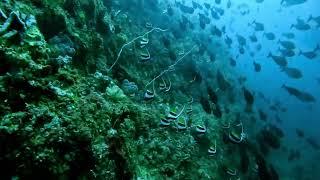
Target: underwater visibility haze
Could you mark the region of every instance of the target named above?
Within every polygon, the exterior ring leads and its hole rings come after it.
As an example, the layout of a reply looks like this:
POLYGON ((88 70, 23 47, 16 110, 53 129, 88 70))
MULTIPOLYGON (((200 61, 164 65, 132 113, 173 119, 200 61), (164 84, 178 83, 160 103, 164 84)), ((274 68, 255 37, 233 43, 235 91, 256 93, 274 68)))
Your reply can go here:
POLYGON ((320 180, 320 68, 320 2, 316 0, 112 0, 0 0, 0 179, 151 179, 292 180, 320 180))

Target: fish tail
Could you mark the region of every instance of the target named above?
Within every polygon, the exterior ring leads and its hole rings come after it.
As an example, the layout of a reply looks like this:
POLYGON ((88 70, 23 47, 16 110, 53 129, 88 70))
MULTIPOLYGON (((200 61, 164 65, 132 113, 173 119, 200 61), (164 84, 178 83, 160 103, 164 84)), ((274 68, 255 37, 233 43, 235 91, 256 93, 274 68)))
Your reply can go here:
POLYGON ((291 29, 296 25, 293 24, 291 24, 290 29, 291 29))

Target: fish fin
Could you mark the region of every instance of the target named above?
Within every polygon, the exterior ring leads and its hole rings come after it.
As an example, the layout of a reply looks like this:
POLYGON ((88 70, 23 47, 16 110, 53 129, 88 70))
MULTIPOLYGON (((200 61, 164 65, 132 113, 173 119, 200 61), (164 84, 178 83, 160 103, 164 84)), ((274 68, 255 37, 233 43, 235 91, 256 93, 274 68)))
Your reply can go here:
POLYGON ((312 15, 309 15, 309 17, 307 21, 308 22, 312 20, 313 19, 312 15))
POLYGON ((290 29, 291 29, 296 25, 293 24, 291 24, 290 29))

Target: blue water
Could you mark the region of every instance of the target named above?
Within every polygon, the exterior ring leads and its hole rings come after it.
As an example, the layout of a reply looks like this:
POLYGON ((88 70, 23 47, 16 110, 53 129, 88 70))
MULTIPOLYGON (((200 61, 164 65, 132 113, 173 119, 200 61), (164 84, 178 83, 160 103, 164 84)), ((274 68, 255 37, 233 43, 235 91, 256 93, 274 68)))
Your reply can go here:
MULTIPOLYGON (((212 20, 211 25, 213 23, 219 27, 226 26, 226 34, 233 39, 232 47, 228 49, 227 54, 234 58, 239 54, 236 36, 238 34, 247 38, 246 53, 238 57, 236 67, 232 70, 234 78, 241 75, 247 77, 246 85, 250 90, 263 93, 268 100, 281 102, 282 106, 287 107, 287 112, 277 113, 280 118, 283 122, 278 124, 273 117, 277 114, 269 109, 270 103, 258 98, 255 103, 256 107, 268 113, 269 121, 281 128, 284 132, 285 136, 282 141, 283 145, 289 148, 297 149, 302 153, 300 161, 290 162, 287 161, 287 154, 280 150, 273 152, 269 158, 279 170, 280 177, 290 179, 296 174, 292 173, 298 169, 303 174, 308 174, 314 179, 319 179, 320 175, 316 171, 320 169, 318 162, 320 158, 319 150, 312 149, 305 141, 297 137, 296 132, 296 128, 303 130, 306 137, 311 137, 318 140, 320 137, 319 124, 320 126, 320 85, 316 79, 320 77, 320 57, 311 60, 301 56, 296 56, 288 58, 288 66, 300 69, 304 76, 300 79, 291 79, 269 58, 267 58, 268 53, 279 54, 278 49, 280 45, 277 43, 278 39, 286 40, 281 34, 291 32, 295 34, 295 38, 293 40, 297 47, 295 51, 297 55, 299 50, 306 51, 313 50, 320 42, 320 29, 316 27, 316 23, 310 22, 312 29, 305 31, 299 31, 294 28, 290 29, 291 25, 296 23, 298 17, 304 20, 308 19, 311 14, 313 17, 320 16, 319 5, 320 1, 314 0, 309 0, 303 4, 287 7, 282 7, 279 0, 271 0, 258 4, 254 1, 234 0, 230 9, 225 9, 225 13, 220 20, 212 20), (318 100, 314 103, 308 103, 300 102, 296 97, 289 95, 281 86, 284 84, 289 85, 308 92, 312 94, 318 100), (255 20, 264 24, 265 31, 261 32, 255 32, 251 26, 247 25, 255 20), (254 33, 262 47, 260 52, 255 52, 255 45, 258 43, 251 43, 248 37, 254 33), (242 16, 236 6, 246 3, 247 9, 251 11, 248 15, 242 16), (268 40, 263 36, 263 32, 272 32, 276 35, 276 39, 272 41, 268 40), (253 60, 261 64, 262 70, 258 73, 253 70, 253 60), (251 57, 248 52, 254 52, 255 56, 251 57), (304 166, 303 171, 299 166, 304 166)), ((197 9, 191 19, 197 23, 197 12, 203 12, 197 9)), ((213 1, 198 1, 199 4, 206 2, 216 6, 213 1)), ((225 1, 217 7, 226 7, 227 0, 225 1)), ((191 6, 191 1, 185 1, 187 5, 191 6)), ((199 27, 199 31, 202 31, 199 27)))
MULTIPOLYGON (((279 46, 275 41, 270 41, 263 37, 261 33, 256 33, 257 38, 262 45, 262 50, 256 54, 254 59, 247 54, 240 56, 236 69, 237 73, 244 74, 248 79, 247 84, 252 90, 262 92, 268 99, 280 101, 289 111, 278 115, 283 120, 283 124, 278 124, 285 133, 285 137, 282 142, 288 146, 301 150, 302 156, 301 161, 288 164, 285 153, 279 152, 274 153, 274 162, 279 169, 283 177, 290 177, 291 170, 295 165, 300 165, 305 167, 306 174, 313 174, 315 179, 320 179, 319 174, 315 175, 316 169, 319 169, 318 161, 320 157, 319 152, 311 148, 308 144, 297 137, 295 130, 297 128, 304 130, 306 137, 310 136, 318 139, 320 136, 319 126, 320 104, 320 85, 316 79, 320 74, 319 68, 320 66, 320 60, 319 55, 315 60, 310 60, 301 56, 295 56, 288 59, 288 66, 299 68, 303 74, 303 78, 298 80, 288 78, 275 63, 266 57, 269 52, 276 52, 279 46), (282 87, 281 89, 282 84, 287 84, 309 92, 315 96, 318 101, 310 104, 301 102, 294 97, 289 95, 282 87), (258 74, 253 71, 252 59, 258 62, 262 65, 262 71, 258 74), (309 165, 304 166, 305 162, 309 165)), ((253 33, 253 29, 246 25, 254 19, 263 23, 267 32, 274 32, 277 38, 281 37, 281 33, 286 32, 293 32, 296 36, 294 40, 298 49, 307 50, 313 50, 320 41, 320 33, 319 28, 316 28, 314 23, 311 30, 305 31, 301 31, 294 29, 290 29, 290 25, 296 23, 296 18, 308 19, 309 15, 319 16, 319 1, 315 0, 310 0, 304 4, 285 8, 281 8, 278 1, 275 0, 271 1, 266 1, 261 4, 251 3, 247 1, 238 1, 235 3, 246 3, 249 5, 251 12, 248 16, 244 17, 237 15, 237 13, 227 12, 221 22, 221 24, 226 23, 232 19, 234 19, 231 29, 235 32, 227 32, 227 34, 233 33, 234 34, 238 33, 246 37, 253 33)), ((269 105, 262 100, 258 100, 257 106, 267 110, 269 105)), ((230 52, 234 56, 238 54, 238 49, 234 47, 230 52)), ((273 111, 268 111, 268 115, 272 118, 273 111)))

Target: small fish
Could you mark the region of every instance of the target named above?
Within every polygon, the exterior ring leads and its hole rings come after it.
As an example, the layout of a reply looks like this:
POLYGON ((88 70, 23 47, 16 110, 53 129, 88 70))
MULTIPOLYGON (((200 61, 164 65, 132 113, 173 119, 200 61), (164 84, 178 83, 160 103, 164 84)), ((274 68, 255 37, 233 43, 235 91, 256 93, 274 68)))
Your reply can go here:
POLYGON ((211 34, 216 36, 221 37, 224 32, 219 29, 218 28, 218 27, 214 25, 215 26, 212 26, 211 30, 211 34))
POLYGON ((272 58, 275 63, 281 67, 286 67, 288 63, 287 62, 286 58, 282 56, 271 55, 273 54, 270 52, 267 57, 270 58, 272 58))
POLYGON ((188 128, 186 119, 183 117, 179 117, 177 121, 176 126, 177 130, 186 130, 188 128))
POLYGON ((216 154, 217 150, 217 147, 216 142, 215 140, 214 146, 210 146, 208 150, 209 157, 210 156, 214 156, 216 154))
POLYGON ((282 55, 282 56, 287 57, 291 57, 295 56, 295 51, 294 51, 290 49, 281 49, 279 46, 279 49, 278 49, 282 55))
POLYGON ((308 22, 312 20, 313 21, 317 23, 317 27, 320 27, 320 16, 314 17, 311 15, 310 15, 307 21, 308 21, 308 22))
POLYGON ((204 134, 207 130, 205 126, 199 125, 197 125, 196 128, 196 132, 200 134, 204 134))
POLYGON ((247 89, 244 87, 243 88, 243 95, 245 99, 247 106, 246 105, 246 110, 247 112, 251 112, 252 110, 252 106, 254 102, 254 97, 252 93, 247 89))
POLYGON ((216 7, 213 7, 217 13, 221 16, 225 15, 224 14, 224 9, 216 7))
POLYGON ((318 139, 319 138, 317 138, 310 137, 306 139, 307 142, 313 149, 318 150, 320 149, 320 145, 318 139))
POLYGON ((298 128, 296 128, 296 133, 299 138, 303 138, 304 137, 304 133, 303 130, 302 130, 298 128))
POLYGON ((267 33, 264 33, 264 36, 269 40, 275 40, 275 34, 271 32, 267 33))
POLYGON ((313 59, 317 57, 317 55, 316 51, 320 50, 319 49, 319 45, 317 45, 317 46, 313 51, 309 51, 303 52, 301 50, 299 51, 299 55, 303 55, 305 57, 309 59, 313 59))
POLYGON ((255 34, 254 34, 250 36, 249 37, 250 41, 253 42, 257 42, 258 40, 255 34))
POLYGON ((236 65, 236 61, 232 58, 230 58, 230 65, 233 67, 237 66, 236 65))
POLYGON ((232 40, 230 37, 226 35, 225 42, 229 48, 230 48, 233 41, 232 40))
POLYGON ((257 31, 264 31, 264 25, 261 23, 255 21, 257 20, 255 20, 250 24, 253 25, 254 25, 254 30, 257 31))
POLYGON ((211 9, 211 15, 213 19, 219 20, 220 18, 218 14, 215 10, 211 9))
POLYGON ((280 4, 285 7, 293 6, 305 3, 307 0, 281 0, 281 3, 280 4))
POLYGON ((221 71, 218 70, 217 73, 216 77, 217 79, 217 83, 220 89, 220 90, 225 91, 231 87, 231 84, 226 80, 224 76, 221 72, 221 71))
POLYGON ((302 73, 299 69, 295 68, 288 67, 284 67, 283 66, 282 71, 286 73, 287 76, 294 79, 298 79, 302 78, 302 73))
POLYGON ((288 86, 284 84, 283 83, 282 88, 283 88, 291 95, 295 96, 296 98, 302 102, 310 102, 308 103, 314 102, 316 101, 315 97, 309 93, 304 91, 302 91, 296 88, 288 86))
POLYGON ((283 41, 279 40, 278 42, 283 48, 290 49, 292 50, 296 48, 295 44, 291 41, 285 40, 283 41))
POLYGON ((170 125, 171 121, 164 118, 163 117, 160 121, 160 125, 166 127, 170 125))
POLYGON ((227 5, 228 10, 230 7, 231 9, 231 4, 232 6, 231 1, 232 0, 228 0, 227 5))
POLYGON ((182 4, 183 3, 178 2, 177 4, 181 11, 182 12, 188 14, 193 14, 194 13, 194 9, 193 8, 182 4))
POLYGON ((262 45, 261 44, 257 44, 255 48, 258 52, 259 51, 262 49, 262 45))
POLYGON ((261 65, 260 64, 255 62, 254 60, 253 63, 255 72, 260 72, 261 70, 261 65))
POLYGON ((154 99, 155 95, 155 93, 149 90, 147 90, 144 95, 144 99, 146 100, 150 100, 154 99))
POLYGON ((239 45, 244 46, 246 45, 246 39, 242 36, 237 34, 237 36, 236 34, 239 45))
POLYGON ((292 24, 290 28, 293 29, 291 28, 296 28, 298 30, 305 31, 311 29, 311 26, 301 19, 297 18, 297 22, 296 24, 292 24))
POLYGON ((239 48, 239 52, 240 54, 244 54, 245 53, 245 49, 241 46, 239 48))
POLYGON ((287 39, 291 39, 295 38, 295 35, 292 33, 282 33, 282 36, 286 37, 287 39))
POLYGON ((148 62, 151 58, 150 54, 147 48, 146 47, 145 51, 141 51, 140 54, 140 61, 138 62, 148 62))
POLYGON ((207 9, 211 9, 209 8, 211 7, 209 3, 204 3, 204 7, 207 9))

